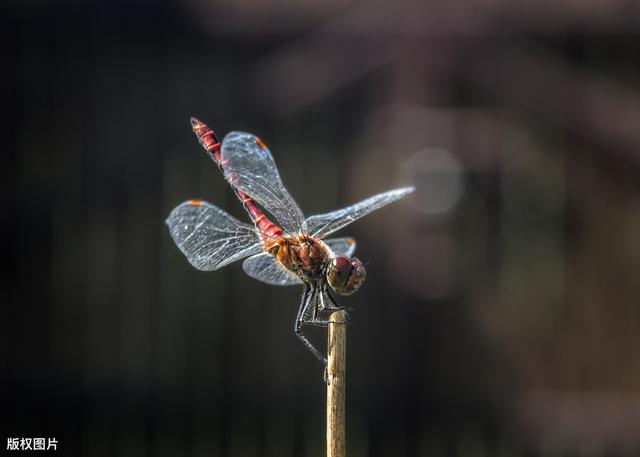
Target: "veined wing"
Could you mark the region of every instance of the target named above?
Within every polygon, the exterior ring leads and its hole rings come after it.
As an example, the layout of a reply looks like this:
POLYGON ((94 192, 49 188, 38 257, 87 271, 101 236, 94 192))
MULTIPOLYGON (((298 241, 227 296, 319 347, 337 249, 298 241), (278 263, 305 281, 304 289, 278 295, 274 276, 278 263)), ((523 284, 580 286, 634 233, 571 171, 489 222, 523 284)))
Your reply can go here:
POLYGON ((354 239, 350 237, 345 237, 343 238, 336 238, 325 240, 324 241, 337 257, 351 257, 355 251, 356 247, 356 243, 354 239))
POLYGON ((179 248, 185 255, 191 264, 199 270, 215 270, 237 260, 262 251, 262 243, 254 227, 239 221, 221 209, 204 201, 198 200, 190 200, 179 205, 173 210, 166 221, 172 237, 179 248))
POLYGON ((269 150, 263 142, 254 135, 242 132, 231 132, 224 138, 221 148, 221 161, 225 176, 229 183, 252 198, 267 211, 273 215, 284 231, 292 234, 304 232, 305 227, 305 219, 302 212, 281 181, 275 162, 269 150))
POLYGON ((268 284, 282 286, 304 284, 297 275, 287 269, 273 256, 266 252, 247 258, 243 263, 243 268, 246 273, 253 278, 268 284))
POLYGON ((340 229, 371 212, 389 204, 413 192, 414 187, 406 187, 393 190, 373 196, 360 202, 345 208, 324 214, 311 216, 306 221, 309 235, 322 238, 340 229))

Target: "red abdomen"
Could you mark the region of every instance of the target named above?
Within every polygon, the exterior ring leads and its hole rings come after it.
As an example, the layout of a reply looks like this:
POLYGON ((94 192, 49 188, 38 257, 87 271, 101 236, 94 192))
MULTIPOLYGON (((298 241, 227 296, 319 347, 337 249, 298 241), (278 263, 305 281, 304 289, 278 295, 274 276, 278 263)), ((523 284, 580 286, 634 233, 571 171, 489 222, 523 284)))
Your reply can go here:
MULTIPOLYGON (((266 217, 263 212, 259 209, 254 200, 243 192, 234 187, 232 182, 228 181, 252 219, 258 230, 263 241, 274 240, 282 235, 282 230, 266 217)), ((214 131, 205 124, 195 118, 191 118, 192 128, 200 143, 207 153, 218 166, 224 174, 224 164, 222 163, 220 150, 221 144, 217 139, 214 131)))

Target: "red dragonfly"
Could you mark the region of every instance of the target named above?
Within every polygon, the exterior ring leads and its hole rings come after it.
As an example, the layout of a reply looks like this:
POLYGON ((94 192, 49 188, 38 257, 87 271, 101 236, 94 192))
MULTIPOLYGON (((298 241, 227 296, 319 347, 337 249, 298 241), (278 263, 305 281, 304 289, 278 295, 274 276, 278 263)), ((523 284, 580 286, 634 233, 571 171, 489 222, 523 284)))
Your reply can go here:
POLYGON ((193 266, 200 270, 214 270, 244 258, 243 269, 249 276, 269 284, 282 286, 303 285, 304 291, 294 327, 295 333, 309 350, 326 366, 326 359, 302 332, 302 325, 326 326, 328 322, 325 315, 343 307, 338 305, 329 290, 341 295, 351 295, 363 284, 366 274, 362 261, 352 256, 357 243, 350 237, 329 239, 325 237, 373 211, 406 196, 413 191, 412 187, 401 188, 379 194, 342 209, 306 218, 281 181, 274 159, 264 142, 256 136, 242 132, 230 132, 220 144, 213 130, 193 117, 191 125, 202 146, 221 170, 253 221, 253 226, 239 221, 218 207, 201 200, 188 200, 174 209, 166 221, 174 241, 193 266), (259 207, 274 217, 274 223, 259 207))

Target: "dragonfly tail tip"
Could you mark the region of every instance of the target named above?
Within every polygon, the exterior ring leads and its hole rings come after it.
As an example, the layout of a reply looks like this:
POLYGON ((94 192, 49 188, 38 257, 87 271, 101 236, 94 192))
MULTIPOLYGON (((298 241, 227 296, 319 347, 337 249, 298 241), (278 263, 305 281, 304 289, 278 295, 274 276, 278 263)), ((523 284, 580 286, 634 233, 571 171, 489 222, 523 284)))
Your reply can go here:
POLYGON ((195 117, 191 117, 190 120, 191 125, 193 129, 199 128, 200 127, 204 125, 203 123, 196 118, 195 117))

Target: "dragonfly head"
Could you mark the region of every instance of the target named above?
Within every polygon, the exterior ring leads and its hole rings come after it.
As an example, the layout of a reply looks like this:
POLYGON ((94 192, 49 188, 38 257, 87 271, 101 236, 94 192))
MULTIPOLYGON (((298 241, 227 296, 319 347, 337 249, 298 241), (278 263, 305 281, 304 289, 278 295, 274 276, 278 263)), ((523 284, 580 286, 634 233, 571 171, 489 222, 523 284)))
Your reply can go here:
POLYGON ((327 269, 326 277, 329 284, 335 292, 341 295, 349 295, 353 293, 359 288, 366 278, 366 271, 361 261, 354 257, 336 257, 331 260, 327 269))

